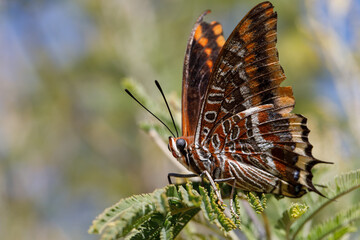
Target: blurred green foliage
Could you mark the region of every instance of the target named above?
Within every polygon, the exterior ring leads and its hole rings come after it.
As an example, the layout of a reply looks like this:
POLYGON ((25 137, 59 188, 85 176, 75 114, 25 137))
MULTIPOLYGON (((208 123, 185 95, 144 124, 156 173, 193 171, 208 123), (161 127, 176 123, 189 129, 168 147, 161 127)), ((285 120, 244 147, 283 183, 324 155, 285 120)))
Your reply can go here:
MULTIPOLYGON (((157 78, 170 98, 171 105, 179 107, 180 102, 174 102, 181 95, 182 64, 188 35, 198 15, 208 8, 213 11, 206 19, 221 21, 227 37, 238 21, 259 1, 232 0, 220 1, 111 0, 101 1, 90 0, 86 1, 26 1, 16 0, 1 2, 0 55, 0 157, 0 236, 4 239, 82 239, 96 238, 87 234, 87 229, 93 218, 106 207, 127 196, 152 191, 167 184, 166 173, 180 171, 160 150, 151 138, 137 127, 137 122, 152 122, 153 118, 137 106, 123 91, 122 80, 129 79, 141 84, 153 101, 150 108, 166 110, 152 81, 157 78)), ((311 0, 301 1, 272 0, 278 15, 278 46, 281 63, 288 78, 283 84, 292 86, 297 103, 295 112, 303 114, 309 119, 310 140, 314 147, 314 155, 319 159, 334 162, 335 166, 322 166, 316 168, 315 181, 319 183, 339 173, 359 168, 360 123, 359 42, 359 2, 350 0, 338 1, 311 0)), ((358 201, 360 196, 358 192, 333 204, 334 209, 341 209, 344 205, 358 201)), ((270 217, 273 209, 266 209, 270 217)))
POLYGON ((341 239, 346 235, 352 234, 358 230, 360 218, 360 204, 358 203, 344 207, 341 211, 334 212, 331 205, 336 201, 352 192, 360 189, 360 170, 341 175, 326 184, 327 188, 323 189, 323 194, 329 198, 308 194, 300 200, 310 203, 310 207, 301 203, 293 203, 294 199, 286 198, 281 201, 273 201, 269 207, 273 209, 272 203, 276 206, 277 213, 269 215, 265 210, 267 206, 267 197, 274 199, 274 195, 256 194, 249 192, 245 193, 236 191, 235 195, 230 195, 232 187, 224 182, 216 187, 220 189, 222 198, 233 197, 233 209, 230 201, 230 212, 224 211, 226 206, 218 200, 213 187, 207 182, 187 182, 186 184, 168 185, 149 194, 134 195, 121 200, 98 215, 89 229, 89 233, 101 235, 101 240, 112 239, 119 239, 123 237, 127 239, 183 239, 208 239, 208 235, 212 234, 214 239, 231 239, 235 240, 244 239, 252 240, 259 239, 307 239, 316 240, 325 238, 332 239, 341 239), (321 212, 325 213, 320 222, 312 220, 321 212), (260 224, 257 214, 261 214, 263 220, 260 224), (246 209, 243 215, 242 208, 246 209), (201 231, 202 227, 207 231, 201 231))

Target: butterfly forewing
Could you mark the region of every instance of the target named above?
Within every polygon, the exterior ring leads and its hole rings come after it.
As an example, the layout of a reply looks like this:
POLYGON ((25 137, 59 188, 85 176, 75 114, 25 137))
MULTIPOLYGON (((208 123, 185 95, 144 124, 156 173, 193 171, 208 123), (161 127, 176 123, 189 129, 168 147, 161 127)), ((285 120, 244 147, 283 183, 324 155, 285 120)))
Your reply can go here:
POLYGON ((275 46, 276 40, 276 30, 277 14, 273 11, 273 7, 270 2, 265 2, 252 9, 236 27, 226 42, 217 59, 210 80, 209 85, 200 115, 196 137, 195 141, 202 145, 208 134, 210 134, 213 128, 226 118, 236 113, 258 105, 269 104, 274 104, 275 109, 282 108, 287 108, 287 111, 291 111, 294 103, 291 88, 283 88, 278 85, 286 78, 279 63, 277 50, 275 46))
POLYGON ((203 21, 203 17, 210 11, 206 11, 198 19, 191 33, 188 43, 184 62, 182 94, 182 136, 194 136, 201 105, 206 91, 214 63, 225 41, 221 25, 217 22, 208 23, 203 21))

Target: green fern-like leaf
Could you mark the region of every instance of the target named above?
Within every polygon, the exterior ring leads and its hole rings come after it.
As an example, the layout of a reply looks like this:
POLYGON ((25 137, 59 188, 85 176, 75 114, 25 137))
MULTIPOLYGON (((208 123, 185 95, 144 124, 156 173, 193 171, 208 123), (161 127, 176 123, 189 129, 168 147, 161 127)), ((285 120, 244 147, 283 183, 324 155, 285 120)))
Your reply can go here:
POLYGON ((311 240, 316 239, 322 239, 327 236, 332 235, 333 238, 337 239, 343 235, 350 232, 354 232, 354 227, 351 225, 356 221, 360 221, 360 204, 357 204, 349 209, 342 211, 337 214, 332 218, 324 222, 313 227, 305 239, 311 240))
POLYGON ((264 193, 261 196, 261 198, 253 193, 251 192, 249 192, 246 196, 248 201, 250 205, 255 211, 258 214, 262 213, 265 210, 266 206, 267 200, 264 193))
POLYGON ((241 215, 240 212, 240 199, 238 195, 236 194, 233 199, 233 206, 235 213, 234 215, 232 212, 232 219, 235 223, 238 228, 240 229, 241 222, 239 216, 241 215))
POLYGON ((292 203, 290 209, 290 216, 295 219, 296 219, 300 217, 305 213, 306 213, 309 208, 309 206, 305 204, 297 203, 292 203))
POLYGON ((170 240, 174 238, 173 229, 174 231, 174 224, 172 222, 172 217, 170 212, 169 212, 166 217, 163 225, 160 232, 160 239, 163 240, 170 240))
POLYGON ((134 208, 129 211, 127 211, 121 215, 120 219, 110 223, 103 233, 102 239, 115 239, 126 236, 131 231, 136 228, 142 225, 142 224, 151 220, 151 218, 155 213, 154 211, 155 209, 153 205, 141 205, 141 210, 139 206, 134 206, 134 208), (135 210, 136 207, 136 212, 135 210))
POLYGON ((286 230, 290 229, 290 227, 293 221, 291 218, 290 214, 288 210, 285 210, 282 214, 281 218, 278 220, 275 226, 275 228, 282 230, 286 230))
POLYGON ((199 191, 202 197, 201 208, 205 217, 208 221, 212 222, 215 220, 215 216, 214 211, 212 207, 210 197, 209 197, 207 192, 205 188, 201 187, 199 187, 199 191))
POLYGON ((177 222, 174 222, 173 235, 176 236, 180 233, 180 232, 185 226, 200 210, 199 208, 194 208, 186 211, 180 215, 178 215, 173 219, 177 222))
POLYGON ((236 224, 229 218, 225 215, 224 210, 221 205, 220 207, 217 202, 218 200, 214 191, 211 191, 210 193, 211 207, 213 208, 215 216, 217 221, 215 221, 220 228, 227 232, 232 230, 235 229, 236 229, 236 224))
MULTIPOLYGON (((149 194, 144 194, 142 195, 138 195, 127 198, 120 201, 120 202, 109 208, 108 208, 94 220, 92 225, 90 229, 89 228, 89 233, 100 233, 106 228, 108 224, 112 222, 116 219, 122 217, 126 214, 129 214, 129 210, 134 209, 136 210, 141 209, 141 211, 132 211, 138 213, 138 217, 149 218, 151 214, 155 208, 154 204, 152 202, 152 196, 149 194)), ((126 216, 130 218, 132 217, 126 216)), ((125 230, 125 225, 124 228, 125 230)))
POLYGON ((295 239, 302 229, 306 223, 312 219, 315 215, 334 201, 339 198, 347 194, 360 188, 360 170, 356 170, 336 177, 335 180, 327 184, 327 188, 324 189, 324 194, 328 197, 326 198, 315 196, 309 196, 309 193, 304 199, 311 207, 299 220, 294 223, 292 230, 293 234, 291 239, 295 239))
MULTIPOLYGON (((164 221, 164 217, 161 213, 156 213, 152 215, 150 219, 143 224, 137 229, 132 231, 128 236, 127 234, 127 239, 136 240, 149 239, 157 239, 159 236, 159 232, 164 221)), ((113 228, 112 226, 109 226, 109 230, 113 228)), ((104 235, 103 234, 102 239, 104 239, 104 235)))
POLYGON ((113 206, 107 209, 94 220, 92 225, 89 230, 90 233, 95 233, 102 234, 102 239, 117 239, 123 237, 127 239, 171 239, 175 238, 190 220, 202 209, 205 217, 210 221, 222 229, 224 233, 236 228, 238 225, 224 214, 224 208, 218 204, 218 200, 214 191, 210 185, 206 183, 204 187, 199 186, 196 184, 188 183, 185 185, 170 185, 162 189, 155 190, 154 193, 134 196, 122 200, 113 206))
POLYGON ((335 230, 333 234, 328 237, 328 240, 334 240, 343 239, 343 238, 346 234, 356 232, 357 230, 357 228, 353 226, 347 226, 345 227, 341 227, 337 230, 335 230))
POLYGON ((283 234, 283 236, 281 237, 288 239, 290 235, 291 231, 291 227, 295 220, 300 217, 307 211, 309 207, 305 204, 297 203, 292 203, 290 207, 290 209, 286 210, 282 213, 282 217, 278 220, 275 226, 276 229, 282 230, 283 234))
POLYGON ((215 192, 214 192, 211 187, 210 194, 209 194, 207 190, 203 187, 199 187, 199 191, 202 197, 202 202, 201 207, 203 211, 205 217, 212 223, 216 225, 224 231, 230 231, 236 228, 236 224, 224 214, 223 209, 222 207, 218 205, 217 200, 217 198, 215 192))

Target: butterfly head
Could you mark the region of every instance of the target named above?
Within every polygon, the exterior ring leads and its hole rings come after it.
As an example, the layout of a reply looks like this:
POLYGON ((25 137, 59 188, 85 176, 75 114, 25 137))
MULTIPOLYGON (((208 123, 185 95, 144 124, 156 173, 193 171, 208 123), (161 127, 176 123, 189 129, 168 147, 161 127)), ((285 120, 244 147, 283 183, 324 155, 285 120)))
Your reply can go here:
POLYGON ((169 146, 168 144, 169 149, 174 157, 182 164, 187 167, 189 166, 189 162, 187 157, 187 153, 188 143, 184 138, 178 137, 180 138, 169 137, 169 146))

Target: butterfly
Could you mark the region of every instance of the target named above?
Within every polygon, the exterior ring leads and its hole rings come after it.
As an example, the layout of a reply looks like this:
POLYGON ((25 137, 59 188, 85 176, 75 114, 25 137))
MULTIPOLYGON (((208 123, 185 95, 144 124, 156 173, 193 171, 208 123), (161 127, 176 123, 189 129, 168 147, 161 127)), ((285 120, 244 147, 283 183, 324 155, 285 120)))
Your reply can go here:
POLYGON ((182 89, 182 137, 169 137, 169 148, 175 158, 194 174, 186 175, 169 173, 169 177, 190 177, 199 175, 208 178, 218 194, 218 198, 222 201, 214 182, 225 182, 241 190, 298 198, 311 190, 323 196, 315 187, 312 181, 313 175, 311 171, 317 163, 329 163, 313 158, 312 147, 308 139, 309 130, 306 125, 307 119, 299 114, 292 113, 295 102, 291 87, 280 87, 281 83, 286 77, 280 64, 276 47, 277 37, 277 15, 272 4, 267 1, 257 5, 240 21, 226 41, 223 35, 222 26, 217 22, 208 23, 202 20, 209 11, 202 14, 195 23, 188 42, 184 62, 182 89))

